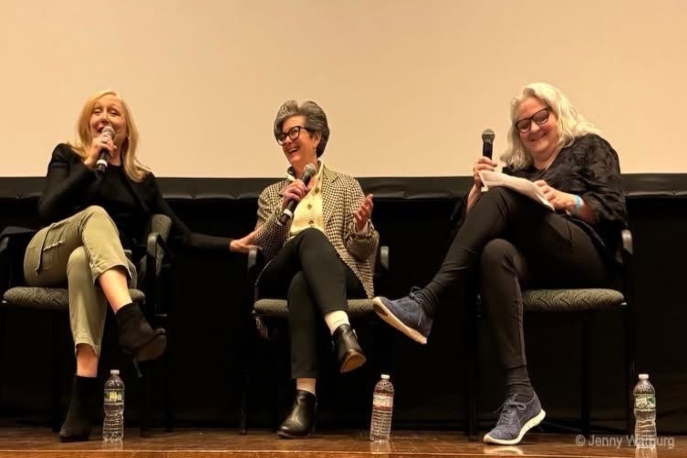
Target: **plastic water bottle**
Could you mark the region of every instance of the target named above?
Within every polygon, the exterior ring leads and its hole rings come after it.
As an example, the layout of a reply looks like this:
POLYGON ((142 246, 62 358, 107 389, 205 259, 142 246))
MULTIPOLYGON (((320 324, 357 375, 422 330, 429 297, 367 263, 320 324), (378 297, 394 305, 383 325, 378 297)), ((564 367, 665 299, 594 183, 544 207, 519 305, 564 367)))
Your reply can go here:
POLYGON ((635 429, 634 434, 634 440, 637 448, 648 448, 655 447, 657 439, 656 418, 656 400, 655 389, 649 381, 649 374, 639 374, 639 380, 633 390, 634 402, 635 429))
POLYGON ((106 381, 104 391, 104 413, 105 413, 102 432, 103 441, 122 441, 124 433, 124 410, 125 388, 123 381, 119 376, 119 370, 111 370, 109 379, 106 381))
POLYGON ((394 393, 394 388, 390 380, 390 375, 382 374, 381 379, 376 385, 374 391, 371 423, 370 430, 370 441, 384 442, 390 440, 391 425, 393 413, 394 393))

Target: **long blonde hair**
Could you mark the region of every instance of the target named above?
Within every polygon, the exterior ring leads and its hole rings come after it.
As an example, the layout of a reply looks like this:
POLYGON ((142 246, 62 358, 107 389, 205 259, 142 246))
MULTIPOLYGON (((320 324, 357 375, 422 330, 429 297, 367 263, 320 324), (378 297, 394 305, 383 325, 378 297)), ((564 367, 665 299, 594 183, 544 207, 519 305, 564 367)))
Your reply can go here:
POLYGON ((136 182, 142 181, 151 171, 139 162, 136 157, 136 153, 139 137, 139 133, 134 121, 127 103, 123 99, 115 90, 106 89, 94 93, 86 102, 83 107, 77 123, 77 133, 78 137, 74 143, 69 143, 72 148, 77 154, 83 158, 87 157, 87 151, 92 141, 90 125, 90 119, 95 105, 103 96, 112 95, 122 104, 127 127, 127 136, 122 145, 122 149, 120 153, 125 173, 132 180, 136 182))
POLYGON ((517 169, 526 167, 532 164, 532 155, 524 148, 519 132, 515 126, 517 119, 519 106, 526 98, 535 97, 543 101, 556 116, 559 139, 558 150, 571 145, 576 138, 589 134, 600 134, 599 130, 579 113, 566 96, 557 88, 547 83, 536 82, 525 86, 519 95, 512 100, 510 109, 511 125, 509 130, 508 139, 509 146, 505 153, 501 156, 501 160, 507 165, 517 169))

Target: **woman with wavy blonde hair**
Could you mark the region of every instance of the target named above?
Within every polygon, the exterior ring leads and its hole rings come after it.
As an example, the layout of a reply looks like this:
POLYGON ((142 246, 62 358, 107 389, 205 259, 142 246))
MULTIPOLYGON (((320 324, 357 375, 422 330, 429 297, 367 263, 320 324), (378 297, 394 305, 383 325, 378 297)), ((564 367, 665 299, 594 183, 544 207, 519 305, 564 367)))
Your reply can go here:
POLYGON ((525 87, 511 104, 510 147, 502 158, 505 163, 503 173, 531 181, 541 191, 544 201, 536 200, 503 186, 492 187, 484 193, 480 171, 493 171, 497 163, 486 157, 479 157, 472 171, 474 184, 467 197, 463 219, 440 269, 431 282, 422 289, 412 288, 409 296, 396 300, 379 297, 374 299, 376 311, 384 321, 420 343, 426 344, 438 306, 456 297, 451 293, 454 287, 464 287, 473 272, 477 274, 482 303, 496 341, 507 393, 497 425, 483 437, 486 443, 510 445, 519 443, 526 432, 544 419, 545 413, 529 379, 525 356, 522 291, 527 288, 569 288, 610 286, 617 268, 616 251, 622 230, 628 222, 617 153, 579 113, 558 88, 544 83, 534 83, 525 87))
POLYGON ((69 297, 70 323, 75 348, 76 370, 69 410, 60 432, 60 441, 82 441, 88 439, 96 412, 99 389, 97 370, 108 303, 115 314, 121 348, 139 362, 158 358, 165 350, 166 338, 164 329, 152 329, 139 307, 130 297, 129 287, 135 287, 137 282, 136 264, 145 254, 146 226, 152 214, 161 213, 171 217, 174 231, 180 234, 183 243, 205 249, 247 251, 247 246, 240 241, 194 233, 175 215, 160 193, 155 176, 137 161, 136 156, 139 135, 127 104, 115 91, 105 90, 93 94, 84 105, 77 126, 78 139, 73 145, 64 143, 56 145, 50 160, 43 193, 38 204, 38 213, 45 226, 34 235, 26 250, 24 262, 25 279, 30 286, 49 287, 67 285, 69 297), (132 253, 130 259, 125 253, 126 249, 132 253))

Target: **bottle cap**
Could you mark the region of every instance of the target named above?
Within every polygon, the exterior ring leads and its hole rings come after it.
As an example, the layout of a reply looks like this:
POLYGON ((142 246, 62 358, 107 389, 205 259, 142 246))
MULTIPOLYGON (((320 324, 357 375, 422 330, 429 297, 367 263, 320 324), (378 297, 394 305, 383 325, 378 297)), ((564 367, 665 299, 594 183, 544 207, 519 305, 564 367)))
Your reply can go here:
POLYGON ((649 375, 647 374, 639 374, 639 379, 642 380, 647 380, 649 379, 649 375))
POLYGON ((119 375, 120 373, 121 372, 117 369, 112 369, 110 372, 111 375, 119 375))
POLYGON ((386 374, 382 374, 381 377, 381 378, 385 380, 389 380, 390 378, 390 376, 386 374))

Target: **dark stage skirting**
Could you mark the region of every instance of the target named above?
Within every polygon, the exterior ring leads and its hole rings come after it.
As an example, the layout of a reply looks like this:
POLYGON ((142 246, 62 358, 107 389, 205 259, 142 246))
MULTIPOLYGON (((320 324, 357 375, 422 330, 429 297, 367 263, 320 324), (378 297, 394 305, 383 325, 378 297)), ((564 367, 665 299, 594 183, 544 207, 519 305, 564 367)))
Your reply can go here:
MULTIPOLYGON (((637 372, 648 372, 657 390, 659 432, 663 434, 687 433, 687 359, 684 340, 687 306, 685 291, 687 272, 687 175, 636 174, 624 176, 635 248, 635 278, 637 317, 637 372)), ((199 253, 174 245, 176 264, 171 285, 170 336, 173 410, 177 427, 237 427, 241 381, 238 365, 242 351, 240 311, 247 307, 246 257, 199 253)), ((362 178, 364 190, 375 194, 374 220, 383 241, 391 249, 391 295, 399 296, 430 279, 443 258, 451 228, 451 216, 458 201, 470 189, 469 177, 405 178, 362 178)), ((398 429, 458 429, 464 427, 465 405, 463 303, 445 307, 427 346, 420 346, 394 332, 389 364, 397 394, 394 415, 398 429)), ((39 314, 8 311, 2 330, 0 356, 0 421, 46 421, 50 406, 50 342, 46 319, 39 314)), ((544 316, 526 317, 526 341, 531 378, 547 413, 546 432, 574 432, 579 420, 579 334, 577 324, 544 316)), ((258 192, 278 178, 216 179, 160 178, 160 187, 174 209, 194 231, 236 237, 244 235, 255 225, 258 192)), ((597 317, 592 326, 592 421, 595 432, 619 433, 623 425, 623 333, 619 316, 612 313, 597 317)), ((328 370, 319 384, 321 431, 335 431, 339 428, 364 429, 369 422, 372 389, 379 376, 371 364, 354 373, 340 376, 328 370)), ((36 226, 36 203, 42 187, 42 177, 0 178, 0 230, 9 225, 36 226)), ((481 326, 481 417, 483 429, 492 426, 503 395, 495 352, 487 326, 481 326)), ((251 427, 261 428, 269 426, 269 370, 264 346, 256 351, 257 371, 252 383, 251 427)), ((137 397, 133 371, 116 349, 116 337, 108 327, 101 373, 112 367, 120 367, 127 383, 127 396, 137 397)), ((74 363, 68 324, 64 316, 59 356, 62 368, 62 408, 66 410, 74 363)), ((293 386, 289 379, 287 347, 283 346, 281 377, 281 416, 291 406, 293 386)), ((358 330, 371 362, 376 361, 368 330, 358 330)), ((127 422, 133 426, 139 418, 135 402, 127 403, 127 422)))

